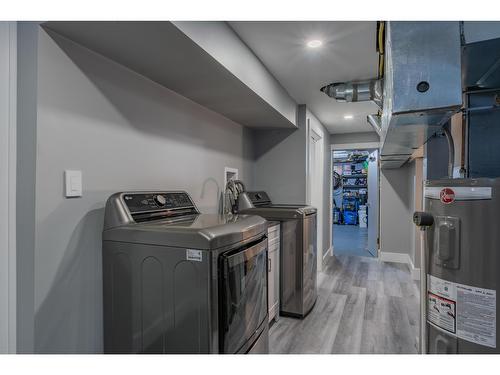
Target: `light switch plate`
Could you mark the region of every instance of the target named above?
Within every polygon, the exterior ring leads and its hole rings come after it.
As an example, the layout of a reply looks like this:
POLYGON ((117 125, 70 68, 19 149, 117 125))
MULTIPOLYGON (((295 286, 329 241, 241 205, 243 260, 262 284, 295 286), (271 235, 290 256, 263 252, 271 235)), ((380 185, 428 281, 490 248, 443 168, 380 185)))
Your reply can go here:
POLYGON ((64 174, 65 176, 65 197, 82 197, 82 172, 78 170, 65 170, 64 174))

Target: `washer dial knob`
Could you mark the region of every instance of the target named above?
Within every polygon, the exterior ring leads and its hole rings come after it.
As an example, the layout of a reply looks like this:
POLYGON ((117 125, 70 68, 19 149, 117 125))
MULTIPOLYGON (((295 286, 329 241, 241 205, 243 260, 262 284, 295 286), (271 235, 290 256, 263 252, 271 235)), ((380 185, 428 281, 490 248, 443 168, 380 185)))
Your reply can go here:
POLYGON ((163 207, 166 203, 166 198, 162 195, 155 195, 153 199, 154 199, 154 201, 158 206, 163 207))

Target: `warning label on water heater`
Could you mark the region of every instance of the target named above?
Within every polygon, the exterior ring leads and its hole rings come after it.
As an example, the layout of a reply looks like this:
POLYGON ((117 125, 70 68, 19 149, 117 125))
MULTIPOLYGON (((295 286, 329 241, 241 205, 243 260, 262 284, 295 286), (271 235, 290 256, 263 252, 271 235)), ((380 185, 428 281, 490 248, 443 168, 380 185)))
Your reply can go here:
POLYGON ((479 288, 461 284, 454 283, 429 275, 428 280, 427 307, 427 320, 432 324, 462 339, 478 344, 490 347, 496 348, 496 290, 479 288))
POLYGON ((427 313, 428 320, 437 326, 451 333, 456 334, 456 305, 455 301, 445 298, 439 296, 433 293, 428 292, 428 315, 427 313))

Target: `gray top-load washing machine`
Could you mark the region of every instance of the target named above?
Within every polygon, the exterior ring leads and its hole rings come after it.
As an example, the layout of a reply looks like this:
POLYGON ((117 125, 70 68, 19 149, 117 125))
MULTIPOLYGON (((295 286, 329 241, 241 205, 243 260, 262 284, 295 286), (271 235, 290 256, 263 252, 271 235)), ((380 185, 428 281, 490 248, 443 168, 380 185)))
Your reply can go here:
POLYGON ((107 201, 103 234, 104 346, 105 353, 268 353, 267 287, 267 255, 266 220, 258 216, 236 215, 200 214, 189 195, 181 191, 157 192, 123 192, 112 195, 107 201))
POLYGON ((280 314, 290 316, 304 318, 313 308, 317 298, 317 208, 305 205, 281 204, 273 204, 266 192, 261 191, 255 192, 243 192, 238 199, 238 213, 243 214, 251 214, 261 216, 268 220, 281 221, 280 258, 280 314))

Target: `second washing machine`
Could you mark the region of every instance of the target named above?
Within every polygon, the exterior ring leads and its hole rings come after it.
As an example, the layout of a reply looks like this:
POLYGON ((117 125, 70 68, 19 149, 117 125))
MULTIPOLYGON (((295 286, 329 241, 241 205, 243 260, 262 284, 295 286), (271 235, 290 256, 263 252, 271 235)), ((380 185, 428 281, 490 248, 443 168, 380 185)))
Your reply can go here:
POLYGON ((317 298, 317 209, 311 206, 288 204, 273 204, 266 192, 262 191, 255 192, 244 192, 239 195, 238 202, 238 213, 258 215, 270 221, 279 221, 281 225, 280 254, 280 315, 304 318, 313 308, 317 298))

